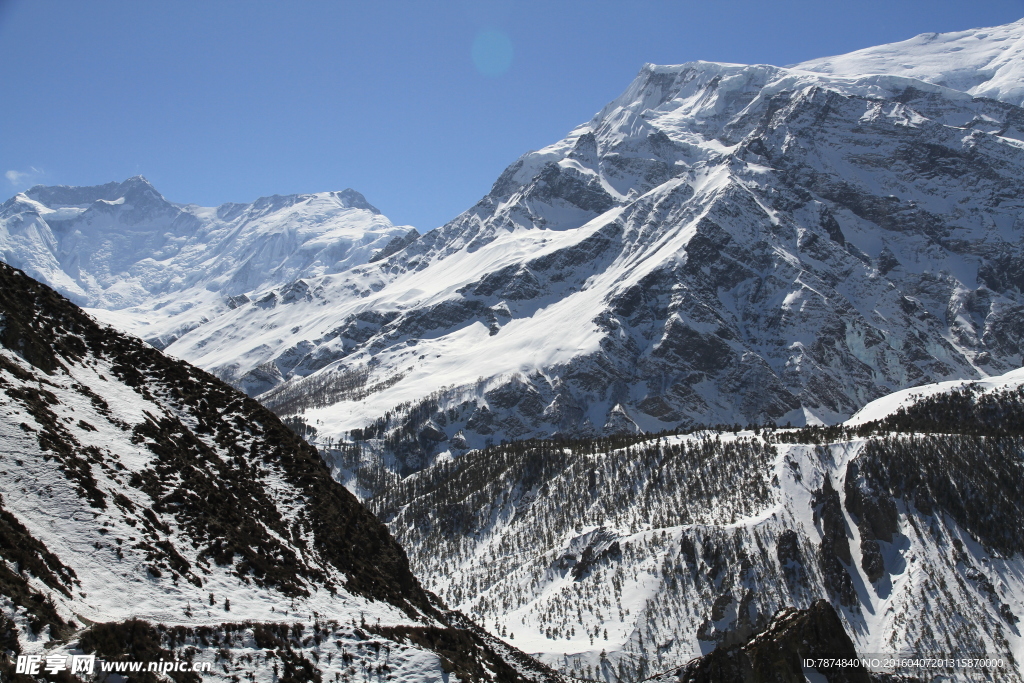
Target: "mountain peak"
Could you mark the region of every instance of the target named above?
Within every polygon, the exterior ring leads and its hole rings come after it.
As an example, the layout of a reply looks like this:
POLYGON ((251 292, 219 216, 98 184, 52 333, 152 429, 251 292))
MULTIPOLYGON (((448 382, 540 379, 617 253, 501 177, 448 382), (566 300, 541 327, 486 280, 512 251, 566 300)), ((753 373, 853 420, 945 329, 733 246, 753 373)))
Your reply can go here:
POLYGON ((330 193, 344 203, 347 207, 367 210, 375 214, 381 214, 380 210, 368 202, 363 195, 359 192, 350 188, 338 192, 330 193))
MULTIPOLYGON (((380 210, 368 202, 362 194, 350 188, 344 190, 324 192, 266 196, 258 198, 250 205, 253 209, 264 212, 278 211, 305 202, 325 202, 337 204, 344 208, 361 209, 376 215, 382 215, 380 210)), ((241 209, 248 205, 238 204, 222 205, 241 209)))
POLYGON ((37 185, 24 192, 26 196, 50 208, 59 208, 75 206, 84 208, 98 201, 113 202, 123 198, 155 200, 166 204, 165 199, 145 177, 137 175, 120 182, 114 181, 100 185, 90 186, 73 186, 61 185, 53 186, 37 185))
POLYGON ((1020 106, 1024 103, 1024 19, 1004 25, 944 33, 925 33, 906 40, 859 50, 842 55, 820 58, 793 65, 795 69, 844 76, 872 74, 888 74, 913 78, 968 93, 974 96, 999 100, 1020 106))
POLYGON ((118 189, 122 192, 126 194, 130 192, 151 192, 161 196, 151 182, 142 175, 137 175, 129 178, 119 184, 118 189))
POLYGON ((140 174, 131 177, 122 182, 122 186, 132 186, 143 185, 147 186, 152 187, 152 185, 144 176, 140 174))

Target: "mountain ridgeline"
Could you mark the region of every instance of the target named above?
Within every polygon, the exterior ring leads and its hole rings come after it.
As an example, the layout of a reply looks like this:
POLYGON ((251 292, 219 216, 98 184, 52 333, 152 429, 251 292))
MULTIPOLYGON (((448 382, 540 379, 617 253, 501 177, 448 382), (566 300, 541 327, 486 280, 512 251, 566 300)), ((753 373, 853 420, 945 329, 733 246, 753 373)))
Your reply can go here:
POLYGON ((563 139, 512 162, 475 206, 432 231, 394 225, 354 190, 274 197, 210 208, 170 203, 141 177, 94 187, 35 187, 0 205, 0 258, 89 308, 105 327, 20 271, 0 265, 0 555, 0 590, 6 598, 0 637, 8 652, 95 651, 106 657, 161 653, 215 663, 222 679, 248 672, 260 680, 503 680, 702 681, 1023 680, 1024 391, 1024 48, 1024 20, 1004 26, 914 39, 788 67, 700 62, 643 68, 622 94, 563 139), (805 666, 805 658, 900 653, 970 659, 924 672, 911 666, 842 669, 805 666))
MULTIPOLYGON (((46 283, 77 304, 88 307, 119 328, 142 338, 158 348, 165 348, 193 329, 249 304, 261 309, 306 295, 302 279, 337 272, 366 262, 418 234, 407 226, 394 226, 356 190, 297 195, 263 197, 249 204, 228 203, 215 208, 171 203, 144 178, 137 176, 124 181, 89 187, 34 187, 0 205, 0 254, 5 262, 46 283)), ((259 393, 282 381, 282 376, 249 366, 242 372, 229 363, 217 374, 251 393, 259 393)))
MULTIPOLYGON (((1021 580, 1024 511, 1018 491, 1024 472, 1024 444, 1015 418, 1024 412, 1024 393, 1017 377, 994 391, 971 385, 919 398, 882 419, 836 427, 721 429, 589 439, 509 442, 438 463, 400 479, 356 476, 356 487, 368 494, 368 505, 390 525, 428 587, 505 638, 570 675, 630 682, 678 668, 678 680, 791 680, 771 677, 737 678, 687 661, 710 651, 732 653, 763 669, 771 648, 764 644, 783 609, 811 610, 821 600, 834 610, 851 653, 969 652, 1002 660, 1004 667, 973 671, 955 667, 929 672, 967 680, 1021 680, 1019 622, 1024 610, 1024 584, 1021 580), (970 620, 961 619, 964 605, 973 605, 970 620)), ((920 670, 879 667, 871 675, 921 676, 920 670)), ((361 455, 350 450, 347 456, 352 467, 361 455)))
MULTIPOLYGON (((0 587, 5 603, 0 623, 5 680, 36 680, 15 675, 10 656, 93 653, 105 660, 138 659, 218 663, 203 679, 237 680, 238 675, 289 681, 353 680, 369 670, 428 680, 454 671, 462 680, 559 680, 559 676, 493 638, 425 592, 410 570, 407 556, 385 527, 331 476, 319 454, 259 403, 193 366, 168 357, 139 340, 99 324, 53 290, 0 263, 0 466, 0 587)), ((197 674, 175 672, 176 680, 199 681, 197 674)), ((158 680, 149 672, 141 680, 158 680)))
POLYGON ((269 310, 248 305, 184 338, 170 350, 217 373, 224 342, 261 350, 267 371, 284 380, 259 397, 282 415, 303 415, 323 439, 343 440, 355 430, 388 432, 389 467, 405 475, 445 453, 457 455, 504 440, 669 430, 710 423, 799 425, 841 421, 875 398, 911 386, 951 379, 1003 374, 1021 363, 1020 231, 1023 110, 1015 103, 980 98, 918 80, 881 75, 840 77, 794 69, 697 63, 668 67, 646 66, 626 92, 562 141, 522 157, 496 181, 490 193, 466 213, 379 261, 309 283, 309 296, 269 310))
MULTIPOLYGON (((0 246, 6 259, 94 306, 95 314, 226 380, 288 416, 305 411, 323 438, 337 439, 405 406, 435 405, 425 440, 399 469, 415 469, 445 451, 457 454, 504 440, 662 430, 709 423, 807 424, 840 422, 873 399, 916 384, 1005 373, 1022 362, 1021 229, 1024 109, 1010 84, 981 86, 989 61, 1024 32, 1020 24, 912 41, 879 51, 904 65, 930 54, 920 74, 876 59, 900 73, 850 72, 852 61, 839 58, 787 68, 702 62, 644 67, 624 93, 560 141, 515 160, 477 204, 445 225, 423 233, 392 225, 354 191, 270 198, 212 209, 171 204, 140 179, 94 188, 35 188, 5 203, 0 216, 0 246), (966 91, 962 73, 943 73, 933 51, 947 43, 982 70, 966 91)), ((1019 54, 1011 50, 994 69, 1004 77, 1019 54)))

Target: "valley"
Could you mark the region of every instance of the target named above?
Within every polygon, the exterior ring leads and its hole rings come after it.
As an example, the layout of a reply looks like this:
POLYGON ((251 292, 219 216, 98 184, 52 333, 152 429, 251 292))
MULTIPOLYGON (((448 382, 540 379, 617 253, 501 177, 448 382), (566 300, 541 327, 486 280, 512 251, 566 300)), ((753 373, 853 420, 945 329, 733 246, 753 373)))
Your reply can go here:
POLYGON ((18 655, 94 654, 112 661, 147 656, 210 664, 216 680, 305 681, 810 681, 1021 680, 1024 675, 1024 525, 1019 483, 1024 475, 1024 240, 1024 20, 1004 26, 938 34, 784 67, 706 62, 644 66, 623 93, 559 140, 512 162, 476 204, 440 227, 395 225, 356 190, 273 196, 213 208, 170 202, 143 176, 91 187, 36 186, 0 204, 0 586, 5 678, 18 655), (829 671, 806 660, 898 655, 1001 663, 829 671))

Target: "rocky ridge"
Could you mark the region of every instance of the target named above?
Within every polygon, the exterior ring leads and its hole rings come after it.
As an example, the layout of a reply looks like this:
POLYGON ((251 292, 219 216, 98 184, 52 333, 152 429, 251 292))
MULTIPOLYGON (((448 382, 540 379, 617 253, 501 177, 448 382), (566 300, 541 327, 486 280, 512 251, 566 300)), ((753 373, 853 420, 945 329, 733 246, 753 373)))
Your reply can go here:
MULTIPOLYGON (((286 681, 354 680, 371 674, 402 681, 446 680, 451 673, 463 681, 556 681, 562 678, 505 644, 498 643, 424 590, 411 572, 406 555, 383 525, 331 477, 319 454, 258 403, 202 371, 166 356, 140 341, 99 324, 50 289, 0 263, 0 509, 0 637, 4 680, 42 680, 13 673, 15 655, 60 656, 93 652, 105 661, 166 659, 213 665, 203 679, 286 681)), ((199 681, 193 672, 174 672, 175 681, 199 681)), ((46 680, 71 680, 67 671, 46 680)), ((149 672, 141 680, 158 680, 149 672)))
MULTIPOLYGON (((1020 618, 1024 611, 1022 568, 1024 507, 1017 492, 1024 462, 1019 420, 1024 411, 1024 372, 953 387, 922 386, 913 400, 865 407, 863 418, 842 426, 728 431, 508 443, 442 462, 381 487, 368 503, 410 551, 412 565, 428 587, 508 641, 568 674, 612 681, 639 681, 712 652, 737 652, 785 609, 807 610, 826 600, 856 652, 866 657, 947 655, 999 660, 1003 665, 985 670, 957 666, 929 672, 953 680, 1022 680, 1020 618)), ((879 668, 872 673, 920 677, 920 670, 879 668)))
POLYGON ((1021 363, 1019 282, 1022 141, 1020 106, 903 76, 823 74, 801 69, 697 62, 678 66, 646 66, 626 92, 563 140, 514 162, 474 208, 383 259, 318 281, 307 296, 267 309, 250 304, 178 341, 169 350, 218 373, 230 366, 239 346, 262 350, 266 372, 290 378, 259 397, 284 415, 302 412, 322 437, 336 441, 389 415, 375 434, 407 434, 393 470, 410 471, 447 451, 454 455, 506 439, 667 429, 707 423, 815 424, 845 419, 871 400, 915 384, 1001 374, 1021 363))

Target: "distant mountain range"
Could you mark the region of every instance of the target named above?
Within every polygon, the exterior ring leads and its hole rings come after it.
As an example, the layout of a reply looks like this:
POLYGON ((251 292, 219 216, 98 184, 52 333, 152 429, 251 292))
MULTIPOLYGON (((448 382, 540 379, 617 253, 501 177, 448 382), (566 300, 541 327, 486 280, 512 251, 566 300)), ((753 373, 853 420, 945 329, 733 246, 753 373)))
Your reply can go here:
POLYGON ((697 62, 678 66, 646 66, 626 92, 558 143, 525 155, 505 171, 480 203, 444 226, 421 235, 392 225, 354 191, 266 199, 211 209, 169 204, 141 178, 94 188, 35 188, 4 203, 0 218, 0 252, 8 262, 53 285, 109 321, 275 405, 293 394, 319 396, 305 411, 336 439, 405 403, 436 402, 432 430, 444 438, 423 450, 422 458, 506 439, 558 434, 595 435, 629 429, 655 430, 697 423, 816 423, 843 420, 872 399, 915 384, 1006 372, 1021 363, 1020 232, 1024 122, 1015 89, 1002 85, 1021 65, 1011 39, 1024 29, 1020 23, 997 29, 926 38, 787 68, 697 62), (869 72, 900 63, 925 65, 909 75, 869 72), (1000 99, 970 95, 963 72, 984 63, 969 89, 1000 99))
POLYGON ((142 178, 88 188, 36 187, 0 205, 0 257, 84 306, 94 316, 212 374, 258 400, 319 449, 331 472, 389 525, 427 587, 483 622, 498 637, 573 675, 633 682, 655 674, 698 681, 726 655, 759 667, 759 632, 793 645, 786 629, 833 623, 825 599, 858 652, 951 651, 995 654, 1014 663, 1007 680, 1020 680, 1021 638, 1020 433, 1007 426, 1022 415, 1017 370, 1024 362, 1024 20, 1006 26, 938 34, 785 67, 704 62, 644 67, 623 94, 561 140, 517 159, 476 205, 443 226, 423 232, 392 224, 355 191, 266 198, 213 208, 171 204, 142 178))
POLYGON ((79 305, 103 311, 107 319, 163 349, 180 336, 274 288, 286 288, 299 280, 340 272, 365 262, 402 242, 411 228, 394 226, 356 191, 266 197, 249 204, 227 204, 214 208, 169 203, 141 176, 94 187, 34 187, 0 206, 0 253, 4 261, 47 283, 79 305))

